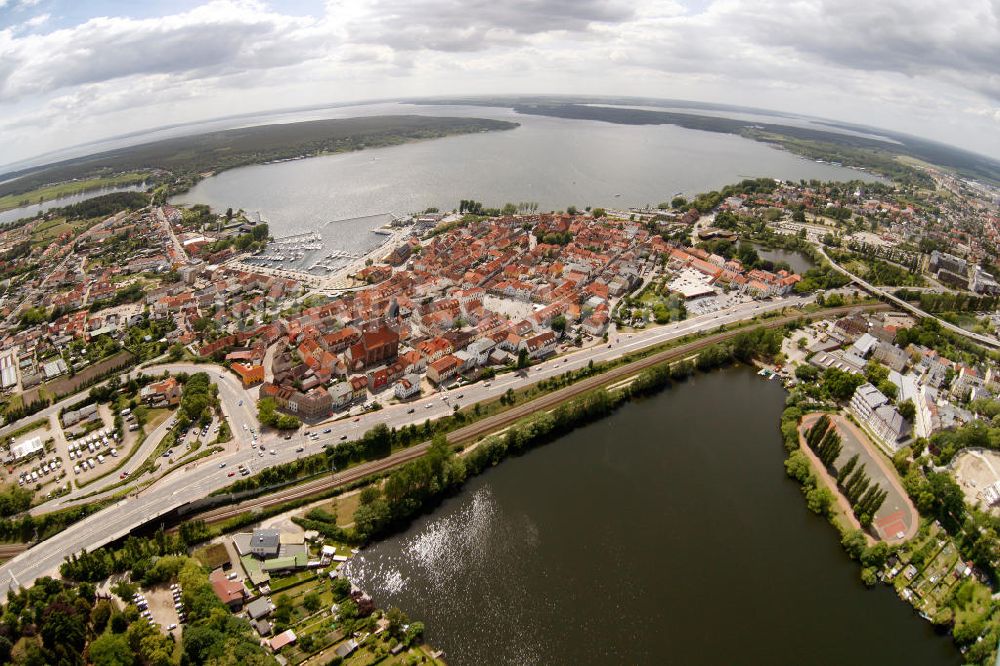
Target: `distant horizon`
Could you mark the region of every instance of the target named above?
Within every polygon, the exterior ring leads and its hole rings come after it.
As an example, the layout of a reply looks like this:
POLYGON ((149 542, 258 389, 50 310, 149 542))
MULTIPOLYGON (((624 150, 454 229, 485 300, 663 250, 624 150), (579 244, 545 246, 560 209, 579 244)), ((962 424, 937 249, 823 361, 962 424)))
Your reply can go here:
POLYGON ((994 0, 972 0, 958 4, 815 0, 790 4, 776 0, 518 0, 510 2, 479 0, 149 0, 138 4, 114 0, 0 0, 0 152, 9 165, 113 136, 237 114, 375 100, 440 96, 561 94, 666 98, 764 109, 889 129, 1000 160, 1000 87, 995 73, 1000 17, 994 0))
MULTIPOLYGON (((142 139, 156 133, 246 118, 382 104, 411 104, 438 101, 461 105, 463 100, 515 100, 525 98, 535 99, 598 100, 613 106, 636 106, 635 102, 651 101, 691 105, 693 109, 751 113, 816 121, 834 128, 880 133, 887 136, 875 138, 891 146, 895 142, 888 135, 895 135, 933 143, 983 158, 1000 165, 1000 158, 939 140, 878 126, 861 124, 833 118, 771 108, 730 103, 678 98, 629 95, 559 93, 546 94, 521 93, 462 95, 449 94, 397 97, 372 98, 281 107, 207 117, 195 120, 155 125, 140 129, 105 136, 9 162, 0 162, 0 183, 16 179, 16 172, 38 169, 69 160, 79 159, 127 147, 138 146, 178 137, 281 123, 269 122, 238 124, 226 127, 179 133, 169 137, 142 139), (101 146, 114 142, 126 142, 116 146, 101 146), (88 147, 95 147, 92 151, 82 150, 88 147), (141 140, 128 142, 132 138, 141 140)), ((483 108, 505 108, 498 105, 484 105, 483 108)))

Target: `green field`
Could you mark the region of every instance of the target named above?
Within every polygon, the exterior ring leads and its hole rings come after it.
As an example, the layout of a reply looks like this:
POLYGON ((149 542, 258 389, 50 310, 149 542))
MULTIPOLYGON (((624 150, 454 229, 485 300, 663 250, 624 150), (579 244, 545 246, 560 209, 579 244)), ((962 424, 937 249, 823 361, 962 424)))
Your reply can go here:
POLYGON ((0 196, 0 212, 61 197, 104 188, 134 184, 144 182, 149 175, 137 171, 113 176, 93 178, 85 180, 78 180, 43 186, 27 192, 0 196))

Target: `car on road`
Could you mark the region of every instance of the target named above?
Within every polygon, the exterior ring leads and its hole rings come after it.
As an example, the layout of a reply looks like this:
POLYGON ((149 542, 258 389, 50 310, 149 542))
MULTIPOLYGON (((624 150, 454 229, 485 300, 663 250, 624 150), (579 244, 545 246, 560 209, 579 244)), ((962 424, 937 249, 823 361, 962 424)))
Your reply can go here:
POLYGON ((322 431, 324 435, 325 434, 328 434, 332 432, 332 429, 328 428, 327 428, 322 431))
POLYGON ((455 398, 458 399, 462 399, 464 398, 464 394, 460 394, 455 398))
POLYGON ((238 405, 238 406, 242 406, 243 404, 243 400, 239 400, 238 405))
POLYGON ((219 464, 219 468, 225 468, 227 464, 228 463, 223 462, 219 464))
POLYGON ((415 408, 410 408, 407 412, 407 414, 411 414, 415 412, 415 408))
POLYGON ((230 471, 227 475, 227 477, 234 477, 236 474, 236 472, 234 471, 230 471))
POLYGON ((340 437, 340 440, 343 441, 347 439, 347 435, 345 434, 340 437))
POLYGON ((271 449, 270 452, 271 455, 276 455, 276 451, 275 449, 271 449))
POLYGON ((284 437, 284 440, 291 440, 292 436, 290 434, 286 434, 284 437))
POLYGON ((264 452, 263 446, 259 451, 259 456, 262 457, 265 455, 265 450, 264 452))
POLYGON ((298 453, 300 453, 304 451, 304 447, 303 446, 299 446, 294 450, 298 453))
POLYGON ((359 417, 355 417, 353 421, 356 422, 358 422, 360 419, 360 415, 359 417))
POLYGON ((429 403, 425 405, 425 409, 430 409, 434 406, 433 405, 429 403))

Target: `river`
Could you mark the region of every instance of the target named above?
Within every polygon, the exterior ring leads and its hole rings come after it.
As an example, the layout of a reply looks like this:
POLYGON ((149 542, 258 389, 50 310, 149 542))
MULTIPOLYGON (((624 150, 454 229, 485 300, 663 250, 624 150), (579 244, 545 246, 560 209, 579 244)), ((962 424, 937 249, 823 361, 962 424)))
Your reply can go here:
POLYGON ((0 212, 0 225, 7 224, 26 217, 33 217, 41 212, 78 203, 91 198, 110 193, 128 191, 141 191, 146 189, 147 185, 143 183, 125 186, 115 186, 96 189, 56 198, 39 203, 0 212))
POLYGON ((841 550, 836 531, 806 508, 797 484, 785 477, 778 422, 785 395, 781 387, 743 368, 706 375, 623 408, 612 416, 491 469, 404 532, 364 550, 350 565, 351 576, 383 607, 395 605, 426 624, 427 641, 446 652, 449 664, 833 664, 957 664, 959 656, 948 638, 939 636, 887 587, 866 590, 859 580, 859 567, 841 550))
POLYGON ((625 125, 515 114, 511 109, 461 106, 431 106, 385 103, 325 110, 280 118, 283 122, 328 117, 397 114, 488 117, 522 123, 514 130, 457 136, 364 151, 234 169, 206 178, 172 202, 207 204, 220 211, 230 207, 261 212, 276 236, 311 231, 333 220, 388 213, 406 214, 434 207, 450 211, 462 199, 475 199, 496 206, 508 202, 535 201, 543 211, 574 206, 628 207, 669 201, 676 193, 690 195, 720 187, 747 177, 836 180, 875 179, 870 174, 807 160, 760 143, 732 135, 691 130, 669 125, 625 125))

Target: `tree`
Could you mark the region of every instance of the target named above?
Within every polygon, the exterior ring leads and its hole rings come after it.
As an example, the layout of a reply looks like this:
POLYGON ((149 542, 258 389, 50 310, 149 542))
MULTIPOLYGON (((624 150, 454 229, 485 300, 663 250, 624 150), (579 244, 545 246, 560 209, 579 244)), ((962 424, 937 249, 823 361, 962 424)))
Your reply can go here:
POLYGON ((529 363, 529 358, 528 353, 526 349, 523 348, 519 350, 518 354, 517 369, 523 369, 528 367, 529 363))
POLYGON ((403 638, 403 629, 404 625, 408 624, 408 619, 405 613, 397 607, 392 606, 385 615, 388 622, 388 631, 390 635, 397 639, 403 638))
POLYGON ((837 483, 843 485, 845 481, 855 468, 859 461, 859 454, 856 453, 837 471, 837 483))
POLYGON ((567 321, 564 315, 560 314, 553 318, 550 324, 551 329, 558 334, 560 338, 564 335, 567 325, 567 321))
POLYGON ((87 618, 82 613, 80 608, 60 600, 56 600, 43 610, 42 616, 43 620, 41 633, 45 647, 51 650, 64 650, 68 648, 78 653, 82 651, 85 644, 87 629, 87 618))
POLYGON ((108 633, 99 636, 91 643, 89 649, 90 661, 96 666, 133 666, 135 662, 135 657, 124 635, 108 633))
POLYGON ((916 413, 916 409, 914 404, 910 398, 901 402, 896 406, 901 416, 909 421, 913 421, 916 413))
POLYGON ((321 600, 319 594, 314 590, 305 595, 303 598, 303 606, 312 613, 318 611, 321 605, 321 600))
POLYGON ((687 205, 687 201, 685 197, 681 196, 676 196, 670 201, 670 206, 676 209, 682 208, 687 205))
POLYGON ((860 559, 867 547, 867 543, 864 534, 861 530, 852 530, 845 533, 841 542, 851 558, 856 560, 860 559))
POLYGON ((823 373, 824 386, 829 395, 837 401, 847 401, 852 397, 855 391, 866 379, 862 376, 853 374, 839 369, 835 367, 829 367, 823 373))
POLYGON ((806 492, 807 507, 814 512, 822 516, 827 516, 835 499, 832 493, 825 487, 814 487, 806 492))

